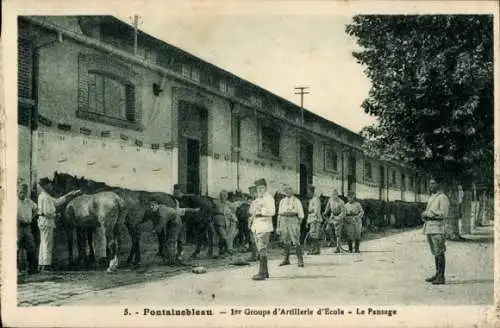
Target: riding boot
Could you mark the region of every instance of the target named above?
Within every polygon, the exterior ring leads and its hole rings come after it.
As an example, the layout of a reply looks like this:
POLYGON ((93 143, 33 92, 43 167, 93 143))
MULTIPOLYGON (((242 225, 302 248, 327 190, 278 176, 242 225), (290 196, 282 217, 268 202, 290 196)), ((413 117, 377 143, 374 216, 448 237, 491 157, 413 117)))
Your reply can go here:
POLYGON ((352 253, 353 251, 353 245, 352 240, 349 240, 348 243, 349 252, 352 253))
POLYGON ((265 277, 268 278, 269 278, 268 265, 267 255, 266 257, 265 255, 263 260, 264 264, 264 269, 265 277))
POLYGON ((316 249, 315 254, 318 255, 321 253, 321 241, 318 237, 318 239, 316 239, 316 249))
POLYGON ((285 245, 284 250, 284 260, 278 265, 281 266, 289 265, 290 263, 289 259, 290 255, 290 247, 289 245, 285 245))
POLYGON ((360 245, 360 241, 361 240, 357 239, 355 241, 355 251, 356 253, 360 253, 360 248, 359 250, 360 245))
POLYGON ((437 257, 438 261, 438 274, 436 278, 432 282, 432 284, 437 285, 445 284, 445 254, 442 254, 437 257))
POLYGON ((251 278, 254 280, 264 280, 266 279, 266 275, 265 268, 266 264, 264 261, 268 259, 264 256, 260 255, 259 260, 259 272, 251 278))
POLYGON ((258 260, 257 248, 254 242, 252 241, 251 240, 249 247, 250 245, 251 253, 251 254, 249 258, 247 258, 247 261, 250 262, 254 262, 258 260))
POLYGON ((439 257, 435 256, 435 270, 436 268, 435 274, 431 277, 425 279, 426 282, 432 282, 437 278, 438 274, 438 258, 439 257))
POLYGON ((301 245, 300 247, 300 244, 296 246, 296 252, 298 260, 298 267, 304 267, 303 255, 301 245))

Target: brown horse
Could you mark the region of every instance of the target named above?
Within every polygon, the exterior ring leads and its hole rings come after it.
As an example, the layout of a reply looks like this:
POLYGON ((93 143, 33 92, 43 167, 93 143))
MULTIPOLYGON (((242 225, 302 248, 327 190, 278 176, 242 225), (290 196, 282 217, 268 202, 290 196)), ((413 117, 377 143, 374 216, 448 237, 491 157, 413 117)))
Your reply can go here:
MULTIPOLYGON (((108 251, 107 258, 110 259, 108 272, 114 271, 118 266, 118 258, 120 241, 119 238, 119 226, 124 220, 127 214, 127 208, 122 198, 113 192, 106 191, 93 194, 86 194, 79 196, 68 203, 64 212, 64 218, 68 236, 72 236, 73 229, 77 229, 77 235, 80 259, 85 253, 83 237, 83 231, 91 232, 97 229, 98 234, 102 243, 101 248, 104 244, 108 251)), ((70 261, 72 263, 72 238, 68 238, 68 242, 70 261)), ((91 243, 89 242, 91 257, 94 252, 91 243)))

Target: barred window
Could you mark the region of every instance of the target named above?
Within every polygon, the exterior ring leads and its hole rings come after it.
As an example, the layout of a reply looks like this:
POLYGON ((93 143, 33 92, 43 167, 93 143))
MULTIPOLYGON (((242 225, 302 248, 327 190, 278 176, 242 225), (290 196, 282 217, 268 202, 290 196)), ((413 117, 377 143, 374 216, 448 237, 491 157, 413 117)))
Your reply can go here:
POLYGON ((372 171, 372 163, 366 160, 365 159, 364 166, 364 174, 366 179, 368 180, 372 180, 373 176, 372 171))
POLYGON ((270 155, 274 157, 279 157, 280 153, 280 132, 270 127, 262 127, 261 132, 261 152, 266 155, 270 155))
POLYGON ((135 111, 134 88, 118 81, 114 79, 98 73, 89 73, 89 87, 88 91, 89 103, 88 111, 97 114, 114 118, 126 120, 131 122, 135 122, 135 111))
POLYGON ((331 171, 336 172, 338 169, 338 164, 337 151, 332 147, 325 145, 324 164, 325 171, 331 171))

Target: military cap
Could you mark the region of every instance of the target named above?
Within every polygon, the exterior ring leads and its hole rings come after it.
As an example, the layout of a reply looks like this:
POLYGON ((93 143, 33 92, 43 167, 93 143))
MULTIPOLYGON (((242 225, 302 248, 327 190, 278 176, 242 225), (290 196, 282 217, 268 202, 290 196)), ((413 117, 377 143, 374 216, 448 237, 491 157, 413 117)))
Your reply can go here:
POLYGON ((264 179, 260 179, 254 182, 255 186, 267 186, 266 180, 264 179))

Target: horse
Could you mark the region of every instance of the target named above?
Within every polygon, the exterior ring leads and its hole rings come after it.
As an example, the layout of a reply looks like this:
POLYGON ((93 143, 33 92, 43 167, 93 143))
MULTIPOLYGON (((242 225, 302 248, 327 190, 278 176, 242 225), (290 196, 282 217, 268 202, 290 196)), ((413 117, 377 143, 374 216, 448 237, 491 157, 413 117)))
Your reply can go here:
MULTIPOLYGON (((148 212, 151 201, 155 201, 159 204, 174 208, 175 208, 176 204, 172 195, 160 192, 156 192, 138 191, 121 188, 117 188, 112 190, 123 199, 127 208, 127 212, 124 223, 131 238, 132 245, 126 263, 131 264, 135 266, 139 266, 141 262, 140 246, 141 226, 150 219, 154 220, 154 216, 150 216, 148 212)), ((157 256, 164 258, 165 256, 163 250, 166 243, 166 237, 165 230, 158 230, 156 232, 158 240, 158 249, 157 256)))
MULTIPOLYGON (((106 248, 109 252, 106 257, 110 260, 107 272, 113 272, 118 266, 118 258, 120 242, 119 233, 119 224, 123 222, 127 213, 127 209, 122 198, 115 193, 107 191, 91 194, 84 194, 77 197, 69 202, 64 211, 64 218, 68 235, 72 234, 73 229, 77 228, 77 236, 79 252, 79 259, 85 256, 83 235, 82 231, 85 229, 90 236, 96 228, 102 242, 101 247, 106 244, 106 248)), ((69 249, 70 262, 72 262, 73 251, 72 240, 68 244, 69 249)), ((96 257, 89 236, 90 257, 96 257)), ((104 254, 100 253, 102 259, 104 254)))
POLYGON ((190 258, 194 259, 198 257, 205 240, 207 240, 208 246, 207 257, 213 257, 213 241, 215 233, 215 229, 213 220, 213 216, 215 209, 214 199, 208 196, 204 196, 191 194, 185 194, 178 198, 180 208, 198 208, 199 212, 186 212, 183 218, 183 227, 182 236, 179 240, 178 245, 178 254, 182 254, 183 250, 183 245, 186 241, 187 236, 194 236, 195 249, 190 258))
POLYGON ((237 246, 241 247, 245 247, 246 244, 249 248, 251 244, 251 239, 252 237, 250 229, 248 225, 250 216, 249 212, 250 204, 250 195, 237 192, 229 192, 228 195, 228 200, 234 204, 236 209, 235 214, 238 220, 238 232, 235 238, 235 242, 237 246))

